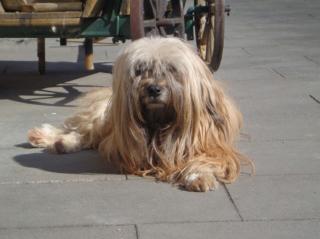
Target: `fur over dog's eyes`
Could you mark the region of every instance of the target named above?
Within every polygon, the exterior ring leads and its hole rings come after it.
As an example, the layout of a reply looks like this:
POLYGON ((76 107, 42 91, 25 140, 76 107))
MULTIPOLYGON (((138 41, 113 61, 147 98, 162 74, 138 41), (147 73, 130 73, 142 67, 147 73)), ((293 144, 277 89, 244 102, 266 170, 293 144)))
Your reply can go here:
POLYGON ((140 76, 142 74, 141 69, 135 69, 135 76, 140 76))
POLYGON ((143 73, 147 71, 148 68, 146 63, 141 62, 137 64, 136 64, 134 68, 135 76, 139 76, 143 74, 143 73))
POLYGON ((173 73, 177 73, 177 71, 176 67, 171 64, 168 64, 167 69, 169 72, 173 73))

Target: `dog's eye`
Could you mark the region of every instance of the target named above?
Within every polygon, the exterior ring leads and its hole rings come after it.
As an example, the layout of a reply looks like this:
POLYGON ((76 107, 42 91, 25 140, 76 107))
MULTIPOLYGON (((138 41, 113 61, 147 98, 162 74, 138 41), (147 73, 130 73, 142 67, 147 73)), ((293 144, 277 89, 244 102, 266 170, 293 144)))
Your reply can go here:
POLYGON ((135 76, 139 76, 143 74, 145 72, 146 68, 145 64, 141 62, 137 64, 136 63, 134 70, 135 68, 135 76))
POLYGON ((135 76, 140 76, 142 71, 140 71, 142 70, 138 68, 136 69, 135 70, 135 76))
POLYGON ((174 66, 170 64, 168 66, 168 71, 172 73, 176 73, 177 71, 175 67, 176 66, 174 66))

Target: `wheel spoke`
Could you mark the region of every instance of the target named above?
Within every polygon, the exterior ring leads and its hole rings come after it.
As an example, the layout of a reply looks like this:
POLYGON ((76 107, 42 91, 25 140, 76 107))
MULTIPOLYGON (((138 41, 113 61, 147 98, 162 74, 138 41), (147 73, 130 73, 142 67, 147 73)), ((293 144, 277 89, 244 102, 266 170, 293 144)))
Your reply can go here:
POLYGON ((213 16, 210 16, 210 14, 207 15, 209 15, 208 20, 206 24, 206 50, 205 61, 208 63, 210 63, 213 53, 214 49, 214 33, 213 20, 213 16))
POLYGON ((194 2, 196 6, 205 6, 208 11, 200 13, 195 12, 195 25, 196 41, 199 52, 200 57, 205 61, 212 70, 216 71, 219 67, 221 61, 223 48, 224 28, 224 0, 199 0, 194 2))

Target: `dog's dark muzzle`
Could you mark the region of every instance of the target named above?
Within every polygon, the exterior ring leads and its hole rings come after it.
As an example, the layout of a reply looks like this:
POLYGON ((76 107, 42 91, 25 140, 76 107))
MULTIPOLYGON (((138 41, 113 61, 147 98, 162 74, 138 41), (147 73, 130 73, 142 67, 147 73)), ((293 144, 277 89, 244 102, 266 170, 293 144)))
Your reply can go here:
POLYGON ((161 95, 162 91, 162 87, 153 84, 153 85, 148 86, 147 88, 147 92, 149 96, 149 97, 153 97, 155 98, 161 95))

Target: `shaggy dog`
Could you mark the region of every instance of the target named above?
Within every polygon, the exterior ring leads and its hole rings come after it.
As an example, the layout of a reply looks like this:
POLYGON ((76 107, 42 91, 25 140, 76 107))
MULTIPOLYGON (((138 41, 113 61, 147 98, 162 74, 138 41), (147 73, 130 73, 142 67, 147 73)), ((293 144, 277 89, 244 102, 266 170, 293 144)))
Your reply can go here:
POLYGON ((206 191, 216 189, 218 182, 229 183, 235 181, 239 174, 241 161, 252 165, 251 161, 239 153, 234 146, 234 141, 238 135, 242 119, 241 115, 233 103, 214 79, 213 75, 206 65, 189 45, 176 38, 145 38, 132 42, 116 60, 113 70, 113 79, 112 92, 108 89, 97 90, 87 94, 84 98, 84 104, 81 110, 72 117, 66 120, 63 127, 58 128, 45 124, 38 128, 31 129, 28 134, 29 141, 33 146, 46 148, 56 153, 69 153, 79 151, 83 149, 97 149, 103 157, 119 167, 121 172, 143 176, 150 175, 160 180, 170 182, 181 186, 190 191, 206 191))

